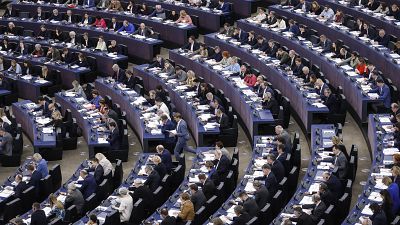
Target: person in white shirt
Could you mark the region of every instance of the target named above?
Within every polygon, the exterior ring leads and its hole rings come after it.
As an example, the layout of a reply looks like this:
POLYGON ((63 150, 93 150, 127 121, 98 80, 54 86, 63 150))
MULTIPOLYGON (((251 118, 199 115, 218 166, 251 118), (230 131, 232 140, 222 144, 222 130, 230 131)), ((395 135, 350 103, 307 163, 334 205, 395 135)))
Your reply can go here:
POLYGON ((276 28, 274 27, 281 29, 286 29, 286 24, 285 20, 281 17, 277 17, 277 19, 276 23, 273 24, 268 27, 272 28, 276 28))
POLYGON ((131 214, 133 207, 133 201, 132 197, 128 194, 128 189, 124 187, 123 187, 119 189, 118 194, 119 192, 119 196, 116 200, 120 205, 119 207, 113 206, 111 207, 119 211, 120 215, 120 219, 121 223, 125 222, 129 222, 130 216, 131 218, 131 214))
POLYGON ((113 169, 113 167, 111 163, 104 155, 105 154, 99 153, 98 152, 95 156, 95 158, 99 160, 99 164, 103 167, 104 172, 104 176, 106 176, 111 173, 112 173, 113 169))
POLYGON ((166 104, 163 101, 162 103, 162 99, 158 97, 156 97, 155 101, 155 105, 146 109, 145 112, 147 112, 151 111, 155 109, 157 109, 157 113, 160 114, 166 114, 169 118, 170 113, 168 108, 166 104))
POLYGON ((319 16, 319 18, 328 20, 332 20, 335 14, 333 10, 327 5, 324 8, 324 9, 319 16))
POLYGON ((77 43, 76 38, 76 33, 74 31, 70 31, 69 34, 69 41, 68 42, 74 45, 77 43))
POLYGON ((259 8, 258 11, 257 15, 254 17, 253 16, 253 20, 258 21, 256 22, 260 22, 265 19, 266 19, 266 15, 264 10, 261 8, 259 8))
POLYGON ((96 50, 107 51, 107 46, 105 41, 104 40, 103 36, 99 36, 96 48, 95 48, 96 50))

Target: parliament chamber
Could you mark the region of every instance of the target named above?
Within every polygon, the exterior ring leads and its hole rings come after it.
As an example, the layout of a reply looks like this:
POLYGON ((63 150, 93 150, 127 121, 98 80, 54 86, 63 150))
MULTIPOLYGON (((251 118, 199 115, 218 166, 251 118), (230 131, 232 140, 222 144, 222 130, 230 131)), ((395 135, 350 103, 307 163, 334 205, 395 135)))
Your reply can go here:
POLYGON ((26 0, 5 0, 0 3, 0 181, 0 225, 310 225, 400 225, 400 78, 396 74, 400 73, 400 0, 26 0))

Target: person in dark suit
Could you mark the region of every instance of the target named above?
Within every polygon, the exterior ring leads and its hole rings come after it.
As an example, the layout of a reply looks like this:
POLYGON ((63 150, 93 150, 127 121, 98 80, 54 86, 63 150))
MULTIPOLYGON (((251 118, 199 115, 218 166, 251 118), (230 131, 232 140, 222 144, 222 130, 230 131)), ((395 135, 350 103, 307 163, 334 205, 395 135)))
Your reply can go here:
POLYGON ((222 152, 220 149, 216 149, 214 153, 215 157, 214 157, 215 159, 213 163, 216 165, 216 173, 218 177, 222 182, 224 178, 225 178, 229 171, 230 165, 230 161, 226 155, 222 154, 222 152))
POLYGON ((109 53, 120 54, 121 54, 121 50, 120 49, 117 45, 117 44, 116 40, 112 40, 111 39, 110 44, 111 45, 107 46, 107 50, 109 53))
POLYGON ((73 62, 73 57, 71 53, 69 52, 68 48, 64 47, 62 51, 61 57, 61 61, 65 62, 63 63, 69 64, 73 62))
POLYGON ((108 26, 109 30, 117 31, 122 25, 122 23, 117 21, 116 17, 112 17, 111 22, 108 26))
POLYGON ((265 174, 261 177, 256 177, 255 180, 261 180, 265 182, 265 185, 272 197, 273 196, 274 196, 278 189, 278 184, 277 180, 275 176, 271 170, 271 166, 269 164, 265 164, 262 166, 263 174, 265 174))
POLYGON ((170 150, 165 149, 163 145, 158 145, 156 148, 157 153, 160 158, 161 158, 161 161, 165 166, 168 174, 169 173, 172 171, 173 164, 172 163, 172 157, 170 152, 168 151, 170 150))
POLYGON ((221 131, 222 133, 224 129, 227 129, 231 127, 230 125, 228 116, 220 109, 218 109, 216 114, 217 118, 217 122, 219 125, 219 127, 221 131))
POLYGON ((333 159, 333 165, 334 169, 338 175, 339 178, 342 179, 346 179, 347 175, 348 167, 348 161, 345 155, 344 154, 337 145, 334 145, 332 149, 333 152, 335 156, 333 159))
POLYGON ((15 9, 14 10, 11 3, 6 5, 8 6, 7 7, 3 15, 4 18, 15 17, 17 17, 17 13, 15 9))
POLYGON ((31 220, 30 224, 33 225, 47 225, 47 218, 45 212, 40 208, 40 204, 36 202, 34 204, 33 202, 32 209, 31 220))
POLYGON ((294 217, 290 218, 291 221, 296 222, 297 222, 298 225, 315 225, 314 221, 313 221, 311 216, 304 212, 303 211, 301 207, 294 207, 294 217))
POLYGON ((329 87, 326 83, 321 80, 323 79, 318 78, 315 83, 315 86, 317 94, 319 94, 322 101, 325 101, 326 99, 325 94, 324 96, 325 89, 329 88, 329 87))
POLYGON ((70 206, 75 205, 76 207, 78 215, 79 214, 81 214, 85 201, 81 192, 77 188, 75 184, 73 183, 69 183, 67 189, 67 193, 63 193, 61 194, 66 195, 64 206, 67 210, 70 206))
POLYGON ((255 36, 255 32, 254 31, 250 31, 248 34, 248 37, 245 43, 246 43, 251 46, 253 46, 257 44, 257 40, 255 36))
POLYGON ((400 106, 396 103, 392 103, 391 106, 391 115, 390 119, 393 124, 397 123, 398 121, 396 120, 396 116, 400 114, 400 106))
POLYGON ((174 150, 174 154, 176 159, 178 159, 183 150, 195 153, 195 150, 194 150, 187 145, 187 141, 188 141, 190 137, 186 122, 182 119, 182 117, 180 113, 175 113, 174 115, 174 119, 177 124, 176 128, 177 129, 172 131, 169 133, 177 137, 177 141, 174 150))
POLYGON ((78 60, 75 61, 71 64, 76 65, 80 67, 88 67, 89 65, 88 61, 87 61, 86 57, 83 53, 79 53, 78 56, 78 60))
POLYGON ((139 199, 143 199, 144 200, 145 208, 146 211, 149 211, 152 205, 153 199, 153 194, 148 186, 144 185, 141 179, 135 179, 134 182, 133 186, 129 187, 129 191, 133 191, 133 193, 131 193, 131 196, 133 200, 133 202, 135 202, 139 199))
POLYGON ((194 207, 194 211, 196 212, 206 203, 207 199, 204 194, 202 190, 199 190, 197 184, 191 184, 189 187, 190 192, 191 196, 191 202, 193 203, 194 207))
POLYGON ((218 2, 218 6, 216 8, 217 10, 221 10, 224 13, 228 13, 230 12, 230 8, 229 4, 225 3, 224 0, 219 0, 218 2))
POLYGON ((107 140, 110 144, 110 150, 118 150, 120 147, 120 136, 119 131, 115 122, 113 121, 109 123, 110 134, 107 140))
POLYGON ((302 61, 300 57, 297 57, 295 60, 294 66, 291 69, 293 73, 293 75, 297 76, 299 76, 297 77, 302 76, 303 71, 303 67, 304 67, 302 63, 302 61))
POLYGON ((154 34, 154 31, 152 30, 143 23, 142 22, 139 26, 139 28, 133 33, 139 35, 146 37, 149 37, 154 34))
POLYGON ((50 21, 62 21, 62 18, 61 13, 60 15, 57 9, 53 9, 52 15, 47 19, 50 21))
POLYGON ((281 162, 282 164, 283 166, 285 162, 287 157, 287 153, 285 151, 285 145, 283 144, 279 144, 277 147, 277 153, 276 160, 281 162))
POLYGON ((294 36, 298 36, 300 34, 300 30, 299 27, 293 19, 290 19, 288 23, 289 23, 289 27, 288 31, 292 33, 293 33, 294 36))
POLYGON ((61 59, 60 53, 58 49, 57 49, 53 46, 51 46, 47 52, 47 58, 51 60, 52 61, 57 61, 61 59))
POLYGON ((256 45, 255 43, 252 47, 253 49, 257 49, 264 52, 265 51, 268 49, 268 43, 264 37, 260 35, 258 35, 256 39, 257 40, 256 45))
POLYGON ((331 47, 332 45, 332 43, 325 35, 321 35, 320 38, 320 40, 318 44, 316 45, 322 48, 324 50, 320 53, 325 53, 330 52, 331 47))
POLYGON ((211 179, 207 178, 205 174, 204 173, 200 173, 198 176, 199 182, 200 180, 200 185, 202 188, 202 190, 207 200, 208 199, 209 199, 216 194, 216 190, 217 191, 214 183, 211 179))
POLYGON ((253 182, 253 186, 255 190, 254 197, 259 209, 260 209, 264 208, 266 204, 270 201, 271 197, 269 192, 268 189, 259 181, 257 180, 253 182))
POLYGON ((85 199, 89 197, 91 195, 96 192, 97 186, 96 180, 95 180, 94 176, 88 173, 86 169, 85 171, 84 169, 80 171, 80 177, 84 179, 76 183, 81 184, 81 186, 79 189, 85 199))
POLYGON ((160 214, 162 219, 162 223, 161 221, 160 225, 174 225, 178 224, 176 222, 176 218, 173 216, 169 216, 168 210, 167 208, 163 208, 162 210, 161 208, 160 214))
POLYGON ((175 137, 172 135, 171 135, 170 131, 174 130, 176 128, 174 123, 168 118, 168 115, 164 114, 163 114, 160 116, 162 125, 161 126, 161 130, 164 135, 165 135, 164 144, 167 148, 168 149, 173 149, 175 145, 175 137))
POLYGON ((89 35, 86 31, 81 38, 79 41, 78 39, 79 45, 80 43, 83 48, 87 48, 96 47, 96 46, 89 37, 88 35, 89 35))
POLYGON ((42 115, 46 116, 47 117, 51 117, 51 113, 49 109, 49 103, 47 103, 47 102, 43 96, 40 96, 38 99, 39 106, 37 107, 33 110, 34 112, 41 111, 42 111, 42 115))
POLYGON ((384 29, 380 29, 376 38, 375 37, 375 42, 376 42, 380 45, 387 47, 390 41, 390 39, 388 35, 386 34, 384 29))
MULTIPOLYGON (((7 132, 5 128, 0 128, 0 135, 2 138, 1 142, 0 143, 0 155, 12 156, 13 146, 13 139, 12 135, 8 132, 7 132)), ((10 129, 9 127, 8 129, 10 129)))
POLYGON ((195 38, 194 36, 190 36, 188 40, 188 43, 181 48, 184 49, 191 51, 189 52, 192 52, 196 51, 200 48, 200 44, 196 42, 195 38))
POLYGON ((376 10, 379 6, 380 5, 379 1, 371 0, 369 0, 366 6, 367 6, 368 9, 372 11, 376 10))
POLYGON ((369 219, 365 219, 362 223, 362 225, 366 225, 370 224, 375 225, 384 225, 389 224, 390 221, 387 220, 387 217, 379 204, 375 202, 374 202, 368 207, 372 210, 373 214, 373 215, 370 216, 369 219))
POLYGON ((15 184, 16 184, 14 188, 14 197, 17 198, 21 198, 22 192, 26 190, 29 187, 26 182, 22 181, 22 177, 23 178, 21 174, 17 174, 15 177, 15 184))
POLYGON ((330 191, 335 194, 337 199, 342 195, 343 191, 342 183, 341 182, 334 174, 330 174, 330 173, 326 171, 322 175, 324 181, 327 185, 330 191))
POLYGON ((41 25, 40 27, 40 31, 39 32, 36 36, 36 38, 44 40, 45 39, 49 39, 51 36, 51 34, 47 29, 45 25, 41 25))
POLYGON ((30 165, 27 165, 27 170, 30 175, 30 177, 29 181, 28 186, 32 186, 35 187, 36 196, 40 195, 39 194, 39 185, 40 181, 42 178, 42 176, 40 172, 36 170, 36 166, 32 164, 28 164, 30 165))
POLYGON ((304 11, 304 12, 308 12, 310 9, 310 3, 309 3, 304 0, 300 0, 298 4, 293 8, 295 10, 300 9, 304 11))
POLYGON ((66 10, 68 11, 64 14, 63 18, 63 21, 68 22, 66 23, 74 24, 78 22, 76 18, 77 17, 73 15, 71 10, 66 10))
POLYGON ((303 38, 308 40, 310 36, 311 35, 309 30, 306 26, 302 25, 299 26, 299 31, 300 31, 298 35, 299 36, 303 38))
POLYGON ((233 218, 233 223, 232 221, 231 225, 245 225, 250 219, 251 221, 251 216, 246 212, 242 206, 239 205, 234 207, 234 211, 236 216, 234 217, 233 218))
POLYGON ((276 160, 276 158, 274 154, 269 154, 267 157, 267 161, 270 166, 272 171, 275 176, 278 183, 284 178, 285 174, 285 169, 283 165, 280 161, 276 160))
POLYGON ((245 43, 248 37, 248 34, 244 31, 242 30, 238 27, 235 28, 232 38, 236 39, 242 43, 245 43))
POLYGON ((383 79, 379 79, 375 82, 377 83, 377 88, 370 90, 369 93, 378 93, 379 95, 378 99, 383 101, 383 106, 387 109, 389 109, 390 108, 391 100, 390 90, 388 86, 384 83, 383 79))
POLYGON ((161 160, 160 156, 156 155, 154 156, 153 156, 151 160, 155 165, 153 169, 158 173, 161 179, 163 179, 166 174, 167 174, 167 170, 165 165, 161 160))
POLYGON ((327 207, 324 202, 321 201, 321 198, 319 194, 313 194, 312 197, 313 204, 306 205, 302 205, 302 208, 305 209, 310 208, 312 209, 311 214, 312 221, 316 224, 320 221, 327 207))
POLYGON ((263 97, 263 101, 262 104, 263 109, 270 110, 272 114, 272 115, 277 116, 279 112, 279 106, 277 101, 273 98, 271 93, 270 92, 266 92, 263 97))
POLYGON ((321 198, 321 201, 325 203, 326 206, 332 205, 336 205, 337 204, 337 200, 336 195, 332 193, 330 189, 329 189, 327 184, 323 183, 321 183, 319 187, 318 195, 319 194, 321 198))
POLYGON ((28 54, 28 50, 23 41, 24 40, 20 40, 19 44, 18 45, 14 51, 15 53, 23 55, 27 55, 28 54))
POLYGON ((154 58, 156 59, 150 64, 148 68, 164 68, 165 59, 160 55, 158 55, 154 58))
POLYGON ((94 177, 97 184, 98 185, 100 185, 102 182, 104 178, 104 170, 102 166, 102 165, 99 164, 99 160, 97 158, 93 158, 91 161, 91 171, 94 171, 94 177))
POLYGON ((120 68, 118 64, 114 64, 112 67, 113 72, 114 72, 112 77, 116 82, 123 83, 125 79, 125 72, 124 70, 120 68))
POLYGON ((374 40, 376 37, 376 31, 367 24, 369 23, 363 23, 363 27, 360 32, 359 37, 366 37, 372 40, 374 40))
POLYGON ((159 186, 161 182, 161 180, 160 176, 156 170, 154 170, 152 166, 147 165, 145 168, 145 172, 147 175, 148 176, 144 184, 148 186, 151 192, 154 192, 159 186))
POLYGON ((134 89, 135 85, 135 81, 133 77, 133 72, 129 70, 125 70, 125 77, 123 81, 123 84, 125 88, 134 89))
POLYGON ((331 114, 339 113, 340 109, 340 102, 336 95, 331 93, 331 92, 330 88, 326 88, 324 91, 325 98, 324 105, 326 105, 328 107, 330 115, 331 114))

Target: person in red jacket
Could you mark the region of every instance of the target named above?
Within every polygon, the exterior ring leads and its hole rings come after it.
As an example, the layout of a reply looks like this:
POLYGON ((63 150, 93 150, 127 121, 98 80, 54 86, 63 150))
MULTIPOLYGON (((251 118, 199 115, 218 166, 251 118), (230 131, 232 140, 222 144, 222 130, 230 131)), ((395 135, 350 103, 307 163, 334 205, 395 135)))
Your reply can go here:
POLYGON ((257 78, 254 74, 249 73, 244 77, 244 81, 247 86, 252 87, 256 84, 257 78))
POLYGON ((91 25, 102 28, 107 28, 107 25, 104 19, 99 16, 97 16, 95 22, 91 25))

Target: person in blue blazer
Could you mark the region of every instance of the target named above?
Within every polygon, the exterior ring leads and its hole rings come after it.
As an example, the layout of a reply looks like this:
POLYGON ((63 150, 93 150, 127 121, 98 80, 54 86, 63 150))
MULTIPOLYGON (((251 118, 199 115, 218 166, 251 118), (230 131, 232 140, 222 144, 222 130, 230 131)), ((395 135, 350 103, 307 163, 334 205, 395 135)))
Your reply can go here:
POLYGON ((167 149, 173 149, 175 145, 175 136, 172 135, 171 136, 169 131, 173 130, 176 128, 175 125, 169 118, 166 114, 162 114, 164 115, 161 115, 161 123, 162 121, 161 130, 164 135, 165 135, 164 144, 165 145, 167 149))
POLYGON ((85 199, 89 197, 91 194, 95 193, 95 192, 97 188, 97 184, 95 179, 93 175, 89 174, 86 170, 81 170, 80 173, 80 177, 84 179, 76 183, 81 184, 80 191, 85 199))
POLYGON ((238 27, 236 27, 234 31, 233 38, 236 39, 242 43, 245 43, 248 39, 248 34, 244 31, 242 30, 238 27))
POLYGON ((300 30, 299 27, 293 19, 290 19, 288 23, 289 23, 289 27, 288 31, 292 33, 293 33, 294 36, 298 36, 300 34, 300 30))
POLYGON ((379 95, 378 99, 383 101, 383 104, 386 109, 390 109, 391 101, 390 89, 389 88, 384 82, 383 79, 379 79, 375 82, 377 83, 377 87, 376 88, 369 91, 371 93, 378 93, 379 95))
POLYGON ((310 9, 310 3, 309 3, 304 0, 300 0, 298 4, 293 8, 294 10, 298 9, 302 9, 304 12, 308 12, 310 9))
POLYGON ((228 13, 230 12, 230 8, 229 4, 225 3, 224 4, 224 0, 219 0, 218 2, 218 6, 216 8, 217 10, 221 10, 224 13, 228 13))
POLYGON ((100 107, 100 100, 103 98, 98 94, 100 93, 96 90, 93 90, 92 93, 91 92, 93 98, 92 99, 91 101, 90 99, 90 103, 94 105, 95 107, 95 108, 99 109, 100 107))
POLYGON ((176 158, 177 159, 178 159, 183 150, 194 153, 196 152, 192 148, 188 147, 187 142, 190 138, 190 137, 186 122, 182 119, 182 117, 180 113, 175 113, 174 115, 174 119, 177 124, 176 128, 177 129, 170 132, 172 135, 177 136, 177 142, 174 149, 174 154, 176 158))
POLYGON ((117 32, 122 32, 124 31, 129 34, 130 34, 134 33, 135 29, 134 25, 131 23, 130 23, 126 20, 123 21, 123 26, 117 30, 119 31, 117 32))
POLYGON ((88 8, 95 7, 95 1, 93 0, 84 0, 83 5, 85 7, 90 7, 88 8))
POLYGON ((27 170, 30 175, 30 180, 29 178, 28 186, 32 186, 35 187, 35 191, 37 198, 39 195, 39 187, 40 181, 42 178, 42 176, 40 172, 36 170, 36 168, 33 164, 29 164, 28 166, 27 164, 27 170))

